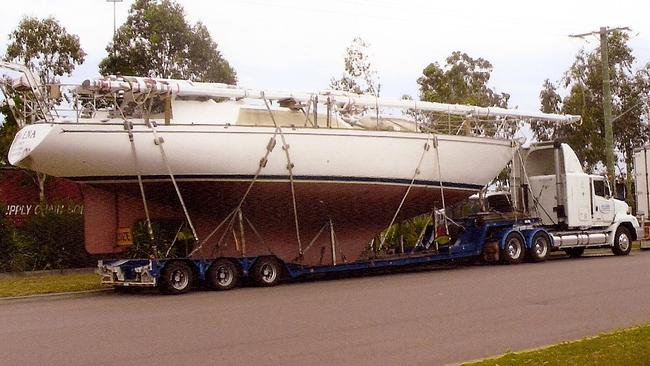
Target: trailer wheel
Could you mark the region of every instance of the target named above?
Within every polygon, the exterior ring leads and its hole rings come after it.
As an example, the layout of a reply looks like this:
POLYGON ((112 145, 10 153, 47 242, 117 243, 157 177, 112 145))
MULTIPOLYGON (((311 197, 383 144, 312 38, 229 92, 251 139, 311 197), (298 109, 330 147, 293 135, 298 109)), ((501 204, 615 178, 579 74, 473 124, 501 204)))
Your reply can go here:
POLYGON ((192 270, 187 263, 179 261, 174 261, 169 263, 163 268, 160 279, 160 290, 166 294, 175 295, 185 293, 191 289, 194 279, 192 270))
POLYGON ((585 250, 585 248, 583 247, 576 247, 572 248, 568 248, 564 250, 567 255, 572 258, 578 258, 582 256, 585 250))
POLYGON ((615 255, 625 255, 629 254, 631 250, 632 244, 631 236, 628 229, 622 226, 619 226, 615 233, 614 244, 612 250, 615 255))
POLYGON ((532 246, 529 251, 529 256, 532 261, 536 262, 540 262, 545 261, 550 250, 550 242, 548 236, 542 232, 539 232, 533 236, 532 242, 532 246))
POLYGON ((217 259, 211 265, 207 273, 207 280, 211 288, 220 291, 229 290, 237 286, 241 277, 239 268, 233 261, 226 259, 217 259))
POLYGON ((506 238, 505 243, 505 247, 501 251, 501 258, 504 263, 509 264, 516 264, 520 263, 523 259, 524 255, 524 241, 522 237, 516 232, 511 232, 506 238))
POLYGON ((251 273, 253 279, 258 286, 267 287, 275 286, 280 282, 280 278, 282 273, 282 269, 281 265, 278 260, 273 257, 260 257, 252 268, 251 273))

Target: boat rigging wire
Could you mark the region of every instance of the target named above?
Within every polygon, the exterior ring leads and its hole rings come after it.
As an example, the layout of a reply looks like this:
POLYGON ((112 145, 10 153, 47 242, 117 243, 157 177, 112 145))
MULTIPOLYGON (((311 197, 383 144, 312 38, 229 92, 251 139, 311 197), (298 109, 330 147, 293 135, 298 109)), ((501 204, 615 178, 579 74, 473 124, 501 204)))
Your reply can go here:
MULTIPOLYGON (((419 159, 418 163, 411 180, 409 185, 403 196, 399 205, 388 226, 388 231, 393 226, 398 215, 402 208, 404 203, 414 184, 416 178, 420 173, 420 168, 425 156, 426 152, 430 150, 430 141, 433 135, 429 133, 425 142, 422 153, 419 159)), ((385 243, 387 235, 383 235, 380 242, 380 243, 376 251, 380 251, 385 243)))
POLYGON ((272 250, 271 250, 265 242, 262 236, 261 235, 249 219, 245 216, 242 217, 246 220, 246 221, 252 230, 255 235, 256 235, 257 239, 259 239, 261 244, 268 250, 270 254, 273 254, 272 250))
POLYGON ((116 98, 113 92, 113 100, 123 120, 124 128, 127 130, 135 165, 137 178, 146 218, 147 228, 149 236, 155 247, 154 236, 148 206, 147 200, 142 179, 141 170, 138 162, 136 149, 133 132, 133 127, 132 122, 128 121, 123 111, 116 98))
MULTIPOLYGON (((189 256, 191 256, 202 248, 204 245, 221 227, 228 220, 240 209, 257 181, 262 170, 267 164, 269 155, 274 149, 276 145, 276 138, 279 132, 277 128, 275 128, 272 136, 267 144, 265 155, 260 160, 256 171, 251 181, 238 204, 203 240, 190 254, 189 256)), ((220 239, 217 245, 222 240, 220 239)))
POLYGON ((314 237, 304 249, 302 254, 295 258, 295 260, 297 260, 302 259, 303 255, 308 251, 317 240, 320 236, 324 230, 329 225, 331 221, 329 222, 325 222, 317 233, 314 237))
POLYGON ((272 121, 275 126, 276 130, 279 134, 283 145, 282 148, 285 153, 286 158, 287 162, 287 169, 289 173, 290 186, 291 188, 292 202, 294 214, 294 219, 296 234, 299 250, 299 255, 302 255, 303 253, 302 245, 300 235, 298 215, 297 209, 295 189, 293 173, 293 169, 294 165, 291 161, 289 151, 290 145, 286 141, 282 128, 278 125, 276 121, 264 92, 261 92, 261 97, 263 99, 272 121))
POLYGON ((169 258, 169 254, 177 241, 180 233, 183 228, 184 224, 185 223, 181 223, 176 233, 165 254, 165 258, 169 258))
MULTIPOLYGON (((211 254, 212 257, 214 257, 216 252, 220 248, 223 241, 227 233, 228 234, 233 228, 235 219, 235 215, 240 210, 236 210, 232 212, 232 215, 229 222, 228 221, 228 225, 219 238, 216 244, 212 249, 211 254)), ((227 241, 226 243, 225 247, 226 245, 227 247, 227 241)), ((239 249, 238 247, 237 250, 239 249)))
POLYGON ((445 201, 445 197, 443 185, 442 180, 442 173, 440 161, 439 146, 439 142, 437 136, 433 137, 435 152, 436 150, 436 157, 439 179, 439 184, 441 196, 443 215, 443 219, 445 227, 446 235, 449 235, 448 220, 446 209, 445 201))
MULTIPOLYGON (((154 137, 154 143, 159 147, 164 165, 165 165, 181 205, 185 216, 189 226, 192 231, 195 241, 199 240, 198 235, 191 219, 185 203, 179 188, 162 144, 166 141, 158 134, 156 121, 150 121, 149 117, 152 101, 150 98, 153 88, 147 87, 147 92, 142 100, 143 101, 138 101, 135 95, 133 86, 131 80, 125 79, 129 86, 129 90, 135 104, 141 107, 149 100, 149 104, 145 116, 145 124, 151 131, 154 137)), ((125 115, 121 112, 123 117, 125 115)))
POLYGON ((201 249, 206 242, 216 233, 231 216, 235 213, 237 209, 234 209, 216 226, 210 234, 206 236, 203 240, 197 247, 192 250, 188 256, 189 257, 190 257, 196 252, 201 249))

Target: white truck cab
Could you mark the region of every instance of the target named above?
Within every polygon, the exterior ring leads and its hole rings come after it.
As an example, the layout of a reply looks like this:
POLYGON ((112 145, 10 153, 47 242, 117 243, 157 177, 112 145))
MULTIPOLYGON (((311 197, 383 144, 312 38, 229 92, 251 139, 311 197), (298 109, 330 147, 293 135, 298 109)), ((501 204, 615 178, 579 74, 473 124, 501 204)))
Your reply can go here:
POLYGON ((518 210, 539 218, 552 234, 555 248, 566 250, 570 254, 580 255, 585 247, 594 247, 611 246, 615 254, 627 254, 631 248, 632 241, 642 236, 638 220, 631 214, 629 206, 623 201, 614 198, 607 179, 603 176, 585 173, 579 160, 570 146, 564 143, 546 142, 534 144, 521 150, 520 158, 514 160, 512 179, 513 202, 518 210))

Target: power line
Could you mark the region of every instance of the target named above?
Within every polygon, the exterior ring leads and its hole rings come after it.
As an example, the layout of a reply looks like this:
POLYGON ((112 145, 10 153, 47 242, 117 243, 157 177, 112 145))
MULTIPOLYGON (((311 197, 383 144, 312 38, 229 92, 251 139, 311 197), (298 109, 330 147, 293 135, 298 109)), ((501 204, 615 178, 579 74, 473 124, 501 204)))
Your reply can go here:
POLYGON ((605 35, 616 31, 630 31, 632 30, 628 27, 619 27, 615 28, 601 27, 599 31, 595 31, 579 34, 569 35, 569 37, 574 38, 584 38, 587 36, 593 35, 597 35, 602 36, 604 33, 605 35))

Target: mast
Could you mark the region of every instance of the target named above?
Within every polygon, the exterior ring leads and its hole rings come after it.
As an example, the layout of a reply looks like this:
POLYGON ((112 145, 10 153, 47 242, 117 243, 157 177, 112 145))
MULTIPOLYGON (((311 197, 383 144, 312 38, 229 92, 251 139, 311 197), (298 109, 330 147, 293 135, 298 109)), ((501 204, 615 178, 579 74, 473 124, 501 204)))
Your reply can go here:
POLYGON ((122 78, 85 80, 76 92, 83 93, 112 93, 131 90, 135 93, 148 93, 156 95, 170 94, 182 97, 194 97, 272 100, 291 100, 302 103, 309 103, 315 100, 329 100, 331 104, 341 107, 351 106, 366 108, 375 108, 380 107, 433 112, 474 117, 495 117, 514 118, 526 120, 539 120, 557 123, 574 123, 580 121, 580 116, 543 113, 538 111, 526 111, 496 107, 481 107, 466 105, 419 101, 413 100, 396 100, 381 98, 375 96, 330 90, 315 92, 278 91, 245 88, 231 85, 216 83, 195 83, 183 80, 157 79, 134 77, 122 78))

